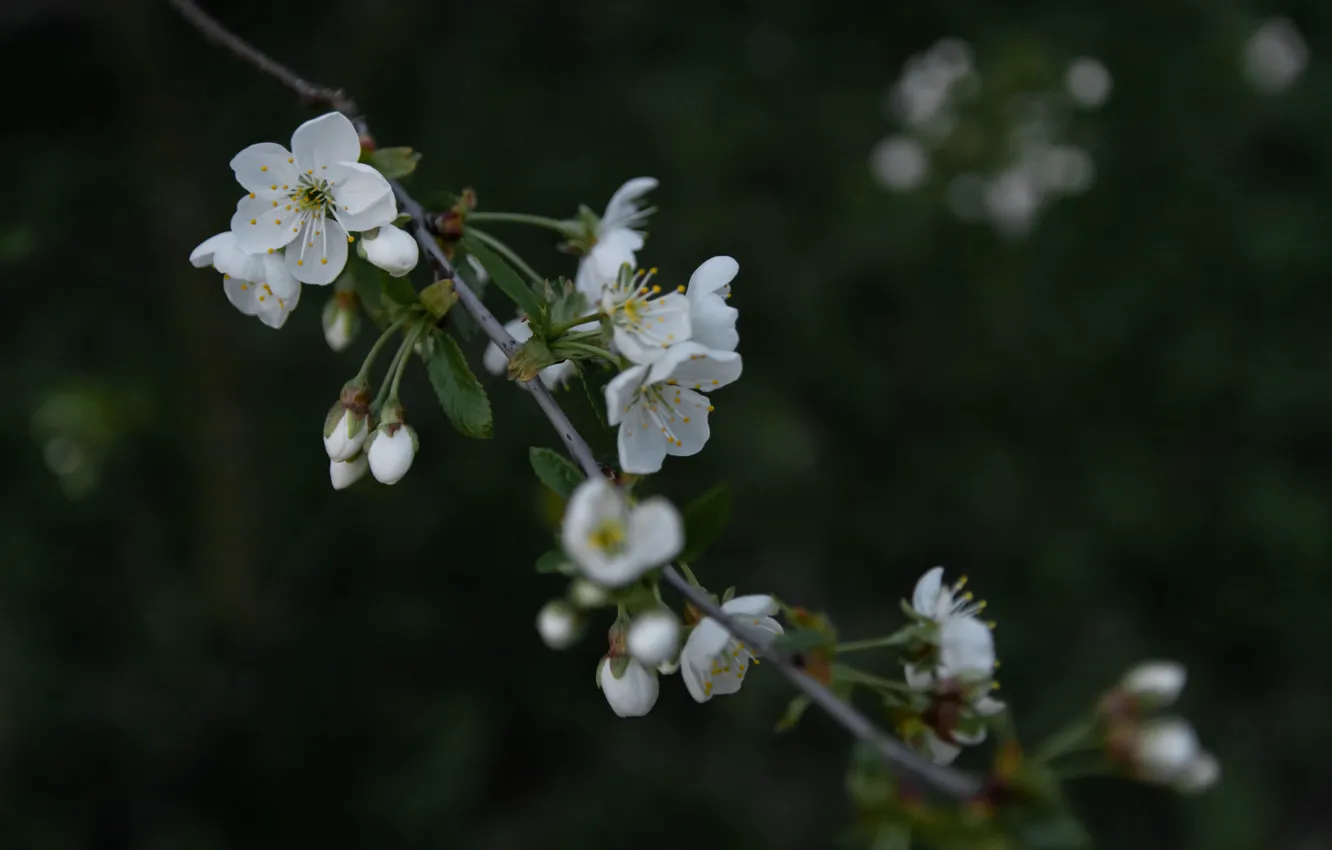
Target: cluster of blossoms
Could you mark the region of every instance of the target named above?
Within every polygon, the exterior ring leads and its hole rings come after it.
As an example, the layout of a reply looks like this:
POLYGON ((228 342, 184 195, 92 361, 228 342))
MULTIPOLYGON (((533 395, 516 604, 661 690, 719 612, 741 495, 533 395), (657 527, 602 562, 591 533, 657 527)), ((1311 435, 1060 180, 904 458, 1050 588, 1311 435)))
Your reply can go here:
POLYGON ((1118 685, 1102 699, 1098 715, 1108 754, 1112 761, 1122 766, 1133 776, 1143 781, 1168 786, 1185 793, 1197 793, 1208 789, 1220 779, 1220 765, 1215 756, 1203 749, 1191 724, 1177 716, 1154 716, 1156 712, 1173 704, 1181 694, 1186 680, 1185 667, 1174 661, 1151 661, 1139 665, 1128 672, 1118 685))
POLYGON ((189 256, 195 267, 212 267, 222 272, 225 296, 241 313, 257 316, 264 324, 279 329, 299 303, 301 284, 326 286, 342 274, 355 233, 362 234, 362 249, 367 260, 395 275, 404 275, 415 267, 420 252, 415 239, 392 224, 399 214, 390 183, 373 166, 360 162, 363 144, 351 121, 336 111, 303 123, 293 134, 290 149, 276 143, 258 143, 245 148, 232 159, 231 167, 238 182, 248 193, 238 201, 229 229, 202 242, 189 256))
MULTIPOLYGON (((609 650, 597 664, 596 681, 614 712, 623 718, 648 714, 659 696, 658 676, 679 672, 689 693, 699 703, 739 690, 751 665, 756 663, 765 646, 747 646, 711 617, 702 617, 689 608, 683 623, 654 592, 636 594, 631 591, 656 569, 678 556, 684 545, 684 527, 679 513, 665 498, 652 497, 635 504, 623 490, 604 478, 586 480, 571 496, 562 525, 562 546, 578 576, 570 585, 568 599, 549 602, 538 614, 537 628, 546 644, 559 650, 572 644, 581 632, 586 612, 618 601, 618 617, 609 632, 609 650)), ((725 600, 720 607, 725 614, 749 626, 752 633, 770 641, 784 632, 774 616, 780 607, 770 595, 746 595, 725 600)))

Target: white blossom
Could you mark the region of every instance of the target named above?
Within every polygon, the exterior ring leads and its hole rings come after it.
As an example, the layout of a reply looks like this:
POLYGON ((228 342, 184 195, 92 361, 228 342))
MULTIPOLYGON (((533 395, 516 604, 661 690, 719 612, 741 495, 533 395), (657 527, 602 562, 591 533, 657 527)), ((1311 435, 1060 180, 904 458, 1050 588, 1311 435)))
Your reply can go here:
POLYGON ((633 581, 646 572, 673 559, 683 549, 683 522, 677 510, 662 497, 653 497, 631 507, 617 487, 605 478, 590 478, 579 485, 570 498, 563 521, 562 542, 566 553, 589 579, 608 587, 620 587, 633 581))
POLYGON ((567 603, 561 600, 552 600, 539 610, 536 621, 536 628, 543 642, 551 649, 560 650, 570 647, 577 639, 580 632, 580 622, 576 611, 567 603))
POLYGON ((626 647, 631 656, 647 667, 656 667, 669 662, 678 655, 681 628, 679 620, 671 613, 663 609, 647 611, 638 615, 630 625, 626 635, 626 647))
POLYGON ((398 214, 390 183, 373 167, 357 162, 360 154, 360 139, 350 120, 335 111, 302 124, 293 134, 291 151, 276 143, 260 143, 244 149, 230 162, 237 180, 250 193, 239 201, 230 225, 241 251, 252 254, 271 254, 284 247, 286 268, 299 281, 319 285, 331 283, 345 267, 351 232, 363 231, 389 224, 398 214))
MULTIPOLYGON (((567 383, 576 372, 576 365, 569 361, 562 361, 543 368, 539 373, 543 384, 549 389, 554 389, 567 383)), ((493 375, 503 375, 507 373, 508 360, 504 353, 495 343, 491 341, 483 353, 483 366, 493 375)), ((533 333, 529 323, 521 317, 505 324, 504 329, 520 344, 530 339, 533 333)))
POLYGON ((300 283, 287 272, 282 254, 266 255, 247 254, 238 247, 235 234, 224 232, 209 238, 194 249, 190 256, 191 264, 198 268, 212 267, 223 274, 223 288, 228 301, 245 315, 256 316, 266 325, 275 329, 281 328, 298 303, 300 296, 300 283))
MULTIPOLYGON (((740 689, 751 660, 755 661, 765 647, 750 647, 732 636, 713 618, 704 618, 691 632, 680 654, 679 662, 682 677, 691 696, 699 703, 708 701, 715 695, 733 694, 740 689)), ((770 595, 747 595, 734 598, 721 606, 722 611, 739 622, 770 639, 783 634, 783 628, 773 617, 779 608, 770 595)))
POLYGON ((644 668, 637 660, 629 659, 622 676, 617 679, 612 672, 612 660, 608 656, 600 661, 597 673, 598 684, 614 712, 621 717, 645 716, 655 704, 659 693, 659 683, 655 674, 644 668))
POLYGON ((344 408, 341 416, 330 430, 324 435, 324 443, 327 453, 331 460, 341 462, 349 460, 360 452, 370 432, 367 417, 352 410, 344 408))
POLYGON ((602 310, 610 319, 616 349, 635 364, 651 363, 660 358, 669 346, 690 340, 690 301, 681 292, 659 295, 661 287, 650 283, 656 269, 632 273, 629 266, 622 266, 614 284, 604 286, 600 304, 602 310))
POLYGON ((1113 82, 1110 73, 1103 63, 1092 57, 1081 57, 1071 62, 1067 69, 1065 76, 1065 87, 1069 95, 1078 105, 1088 108, 1095 108, 1101 106, 1109 96, 1113 82))
POLYGON ((369 466, 367 457, 364 453, 360 453, 346 462, 330 460, 330 478, 332 485, 335 490, 345 489, 360 480, 368 470, 369 466))
POLYGON ((725 303, 731 297, 731 282, 739 272, 738 262, 728 256, 717 256, 706 261, 697 268, 691 277, 685 295, 690 307, 691 340, 715 351, 736 351, 739 339, 736 328, 739 311, 725 303))
POLYGON ((600 299, 603 286, 613 283, 617 279, 621 265, 635 266, 636 254, 644 245, 644 234, 639 230, 653 210, 642 208, 639 203, 644 195, 656 188, 658 182, 655 178, 640 177, 629 180, 615 192, 590 236, 591 244, 581 261, 575 279, 576 288, 593 304, 600 299))
POLYGON ((1188 722, 1178 718, 1164 718, 1145 722, 1138 731, 1133 746, 1133 760, 1143 778, 1149 781, 1170 784, 1185 778, 1201 752, 1195 732, 1188 722))
POLYGON ((1221 769, 1219 762, 1211 753, 1203 751, 1196 754, 1179 776, 1172 783, 1177 790, 1184 793, 1198 793, 1210 789, 1220 779, 1221 769))
POLYGON ((377 428, 370 440, 367 452, 371 472, 378 481, 384 484, 393 484, 402 479, 411 467, 418 448, 417 436, 411 426, 396 422, 384 422, 377 428))
POLYGON ((924 617, 939 624, 956 617, 971 617, 985 609, 986 603, 973 601, 973 594, 963 591, 968 579, 964 576, 951 586, 944 586, 943 581, 944 568, 939 565, 927 571, 918 581, 913 591, 912 606, 915 611, 924 617))
POLYGON ((385 224, 372 231, 365 234, 363 241, 366 259, 374 265, 388 272, 395 277, 405 276, 416 267, 419 259, 419 246, 417 240, 407 232, 391 224, 385 224))
POLYGON ((1186 682, 1186 672, 1184 666, 1174 661, 1153 661, 1140 664, 1132 669, 1126 674, 1121 683, 1122 689, 1149 707, 1158 708, 1169 705, 1177 699, 1186 682))
POLYGON ((703 393, 733 383, 742 373, 742 359, 736 352, 713 351, 693 341, 672 346, 654 363, 631 366, 610 381, 605 388, 608 424, 619 426, 618 443, 620 465, 626 472, 643 474, 658 472, 666 455, 687 456, 700 452, 709 437, 708 414, 714 409, 703 393))

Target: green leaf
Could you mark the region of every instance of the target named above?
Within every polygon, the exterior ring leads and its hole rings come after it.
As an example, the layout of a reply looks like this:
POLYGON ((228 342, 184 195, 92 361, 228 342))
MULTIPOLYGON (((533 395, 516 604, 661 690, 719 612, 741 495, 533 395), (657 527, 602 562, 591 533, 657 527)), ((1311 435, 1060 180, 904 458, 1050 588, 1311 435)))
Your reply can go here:
POLYGON ((1071 814, 1064 810, 1058 810, 1021 823, 1018 830, 1022 846, 1031 850, 1080 850, 1091 846, 1091 839, 1082 824, 1071 814))
POLYGON ((578 485, 584 481, 585 477, 578 467, 564 455, 544 447, 532 447, 529 451, 529 458, 534 471, 542 483, 557 495, 567 500, 578 485))
POLYGON ((488 247, 473 236, 464 233, 461 243, 467 251, 478 260, 487 271, 491 278, 530 320, 537 321, 541 319, 541 303, 532 289, 526 284, 518 273, 488 247))
POLYGON ((415 169, 422 155, 409 147, 390 147, 386 148, 378 148, 370 154, 370 162, 386 179, 395 180, 410 175, 415 169))
POLYGON ((583 361, 576 364, 581 383, 598 421, 604 430, 610 430, 606 418, 606 403, 604 389, 608 381, 606 377, 607 371, 594 367, 593 361, 583 361))
POLYGON ((774 729, 778 732, 785 732, 794 729, 811 703, 810 698, 803 694, 799 694, 790 701, 781 718, 774 729))
POLYGON ((446 415, 457 430, 469 437, 488 438, 492 436, 492 411, 485 390, 470 369, 462 352, 453 338, 441 332, 432 332, 423 343, 423 355, 426 361, 428 377, 446 415))
POLYGON ((402 307, 415 307, 419 302, 419 295, 406 277, 395 277, 385 272, 381 272, 380 279, 381 290, 388 300, 402 307))
POLYGON ((535 565, 536 572, 544 574, 553 573, 568 574, 572 573, 572 566, 562 551, 552 550, 543 554, 537 561, 535 565))
POLYGON ((720 536, 729 519, 731 506, 729 490, 723 482, 717 485, 691 502, 685 509, 684 515, 686 538, 686 549, 679 559, 688 562, 693 562, 720 536))

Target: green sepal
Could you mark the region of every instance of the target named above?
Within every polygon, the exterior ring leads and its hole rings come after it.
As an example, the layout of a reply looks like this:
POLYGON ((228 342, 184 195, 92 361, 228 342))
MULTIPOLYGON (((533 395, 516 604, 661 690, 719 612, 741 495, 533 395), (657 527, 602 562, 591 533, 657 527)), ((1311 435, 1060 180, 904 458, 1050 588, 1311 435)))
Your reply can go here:
POLYGON ((442 319, 458 301, 459 297, 454 288, 453 281, 449 279, 440 279, 428 286, 419 293, 419 301, 436 321, 442 319))
POLYGON ((794 729, 811 703, 810 698, 804 694, 800 694, 791 699, 775 727, 775 731, 780 733, 794 729))
POLYGON ((567 575, 574 575, 576 570, 561 550, 550 550, 539 557, 535 564, 536 573, 549 574, 555 573, 567 575))
POLYGON ((629 656, 625 655, 611 659, 610 664, 610 671, 613 677, 617 680, 621 679, 625 673, 628 665, 631 660, 629 656))
POLYGON ((422 154, 409 147, 388 147, 375 149, 369 156, 370 163, 388 180, 396 180, 410 175, 416 168, 422 154))

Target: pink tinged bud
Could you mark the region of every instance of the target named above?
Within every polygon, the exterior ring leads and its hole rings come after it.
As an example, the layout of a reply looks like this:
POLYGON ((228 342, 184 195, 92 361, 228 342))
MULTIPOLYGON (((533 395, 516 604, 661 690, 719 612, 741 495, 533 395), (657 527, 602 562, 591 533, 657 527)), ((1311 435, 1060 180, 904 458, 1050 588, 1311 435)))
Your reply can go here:
POLYGON ((369 433, 365 417, 350 410, 344 410, 341 416, 324 438, 324 444, 330 460, 343 462, 351 459, 360 451, 369 433))
POLYGON ((626 638, 626 646, 631 656, 647 667, 656 667, 677 657, 679 648, 680 626, 678 619, 666 610, 652 610, 639 615, 629 627, 626 638))
POLYGON ((366 258, 371 263, 398 278, 405 275, 417 266, 419 258, 419 245, 414 237, 392 224, 379 226, 375 235, 366 234, 362 240, 366 258))
POLYGON ((371 473, 379 482, 390 485, 396 483, 404 477, 412 465, 417 449, 417 440, 414 430, 406 424, 384 423, 376 431, 367 451, 368 460, 371 473))
POLYGON ((1129 671, 1121 683, 1121 689, 1138 700, 1144 707, 1157 708, 1169 705, 1177 699, 1186 682, 1186 671, 1182 664, 1170 661, 1154 661, 1140 664, 1129 671))
POLYGON ((362 478, 369 469, 368 460, 365 454, 361 453, 347 462, 330 461, 330 479, 334 490, 343 490, 362 478))
POLYGON ((567 603, 561 600, 551 600, 539 611, 536 621, 536 628, 546 646, 555 650, 562 650, 572 645, 580 637, 581 626, 577 612, 567 603))

